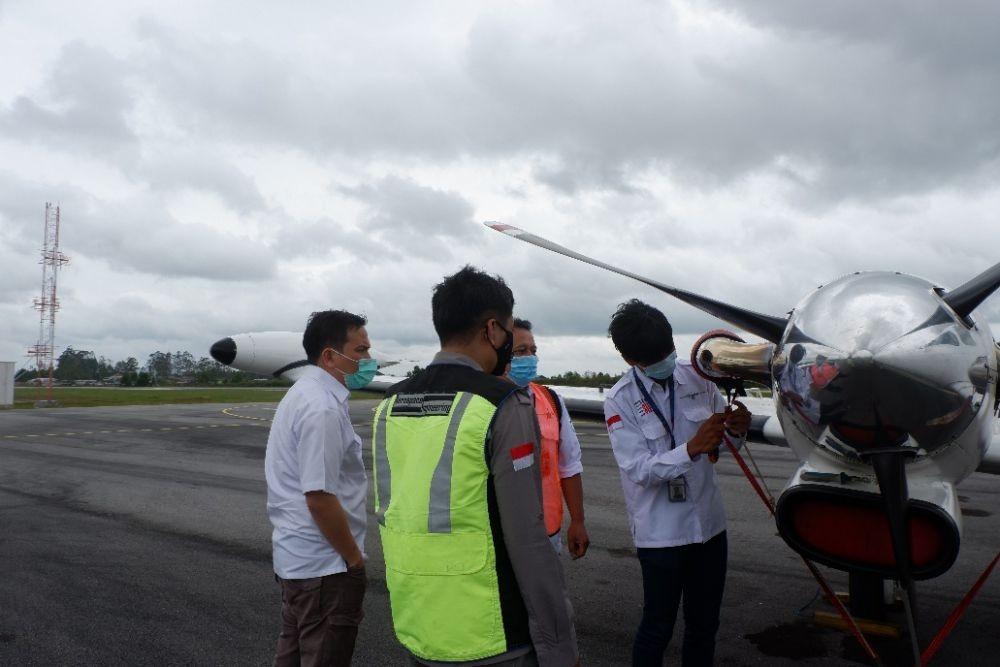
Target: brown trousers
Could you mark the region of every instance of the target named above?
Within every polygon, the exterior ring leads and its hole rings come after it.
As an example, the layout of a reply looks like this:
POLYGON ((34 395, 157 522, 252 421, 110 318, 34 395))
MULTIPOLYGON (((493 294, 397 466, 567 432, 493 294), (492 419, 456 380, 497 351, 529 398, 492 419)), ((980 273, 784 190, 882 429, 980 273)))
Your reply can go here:
POLYGON ((282 622, 275 659, 275 667, 348 667, 351 663, 359 624, 363 617, 362 604, 367 582, 364 566, 349 571, 316 578, 295 580, 275 578, 281 584, 282 600, 282 622))

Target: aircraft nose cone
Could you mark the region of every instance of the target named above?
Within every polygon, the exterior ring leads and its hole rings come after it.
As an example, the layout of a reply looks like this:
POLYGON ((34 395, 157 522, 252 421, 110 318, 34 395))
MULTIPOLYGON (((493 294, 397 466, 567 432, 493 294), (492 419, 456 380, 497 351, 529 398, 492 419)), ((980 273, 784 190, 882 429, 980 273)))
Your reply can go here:
POLYGON ((215 342, 210 349, 210 355, 218 362, 228 366, 235 360, 237 350, 235 341, 232 338, 228 337, 215 342))

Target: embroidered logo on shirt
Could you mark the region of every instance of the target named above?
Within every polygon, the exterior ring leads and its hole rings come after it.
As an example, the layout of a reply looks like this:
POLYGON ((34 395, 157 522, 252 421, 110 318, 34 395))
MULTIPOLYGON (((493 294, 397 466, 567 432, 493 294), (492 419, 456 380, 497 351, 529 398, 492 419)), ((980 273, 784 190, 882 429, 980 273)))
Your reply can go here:
POLYGON ((634 407, 636 412, 636 416, 640 418, 653 413, 654 411, 650 403, 645 400, 640 399, 640 400, 634 402, 634 407))
POLYGON ((677 396, 679 400, 687 400, 694 399, 707 393, 706 391, 697 391, 695 392, 677 396))
POLYGON ((608 431, 612 432, 624 426, 622 419, 620 415, 615 414, 606 420, 608 431))
POLYGON ((534 444, 530 442, 513 447, 510 451, 514 470, 517 471, 523 470, 533 465, 534 461, 534 444))

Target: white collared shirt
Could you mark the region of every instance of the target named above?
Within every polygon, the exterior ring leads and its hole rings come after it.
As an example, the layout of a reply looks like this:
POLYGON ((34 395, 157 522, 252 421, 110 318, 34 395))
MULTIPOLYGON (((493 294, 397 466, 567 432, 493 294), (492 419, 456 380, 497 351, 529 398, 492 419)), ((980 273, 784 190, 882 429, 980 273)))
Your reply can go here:
POLYGON ((306 505, 305 492, 322 491, 336 495, 347 516, 352 535, 363 551, 366 528, 367 475, 362 460, 362 444, 351 423, 348 408, 349 390, 320 367, 310 366, 280 402, 270 429, 265 458, 265 471, 268 489, 267 512, 273 526, 272 539, 274 572, 283 579, 306 579, 346 571, 346 562, 321 533, 306 505))
MULTIPOLYGON (((635 376, 631 370, 622 377, 608 393, 604 404, 605 416, 614 455, 618 464, 635 547, 649 548, 677 546, 705 542, 725 530, 725 514, 712 463, 704 456, 689 459, 686 444, 713 413, 725 411, 726 402, 716 386, 697 375, 688 363, 680 361, 674 371, 675 411, 673 418, 674 448, 663 424, 648 404, 634 380, 637 376, 669 424, 671 420, 669 385, 664 389, 639 370, 635 376), (687 501, 671 503, 668 498, 668 481, 683 476, 687 483, 687 501)), ((742 447, 743 437, 733 444, 742 447)))

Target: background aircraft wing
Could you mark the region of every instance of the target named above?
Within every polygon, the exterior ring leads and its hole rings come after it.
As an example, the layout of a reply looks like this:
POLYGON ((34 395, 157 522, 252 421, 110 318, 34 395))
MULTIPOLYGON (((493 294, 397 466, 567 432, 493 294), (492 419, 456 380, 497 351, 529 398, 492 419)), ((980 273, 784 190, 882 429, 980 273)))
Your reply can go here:
POLYGON ((991 443, 983 458, 977 471, 991 474, 1000 475, 1000 417, 994 420, 993 436, 991 443))

